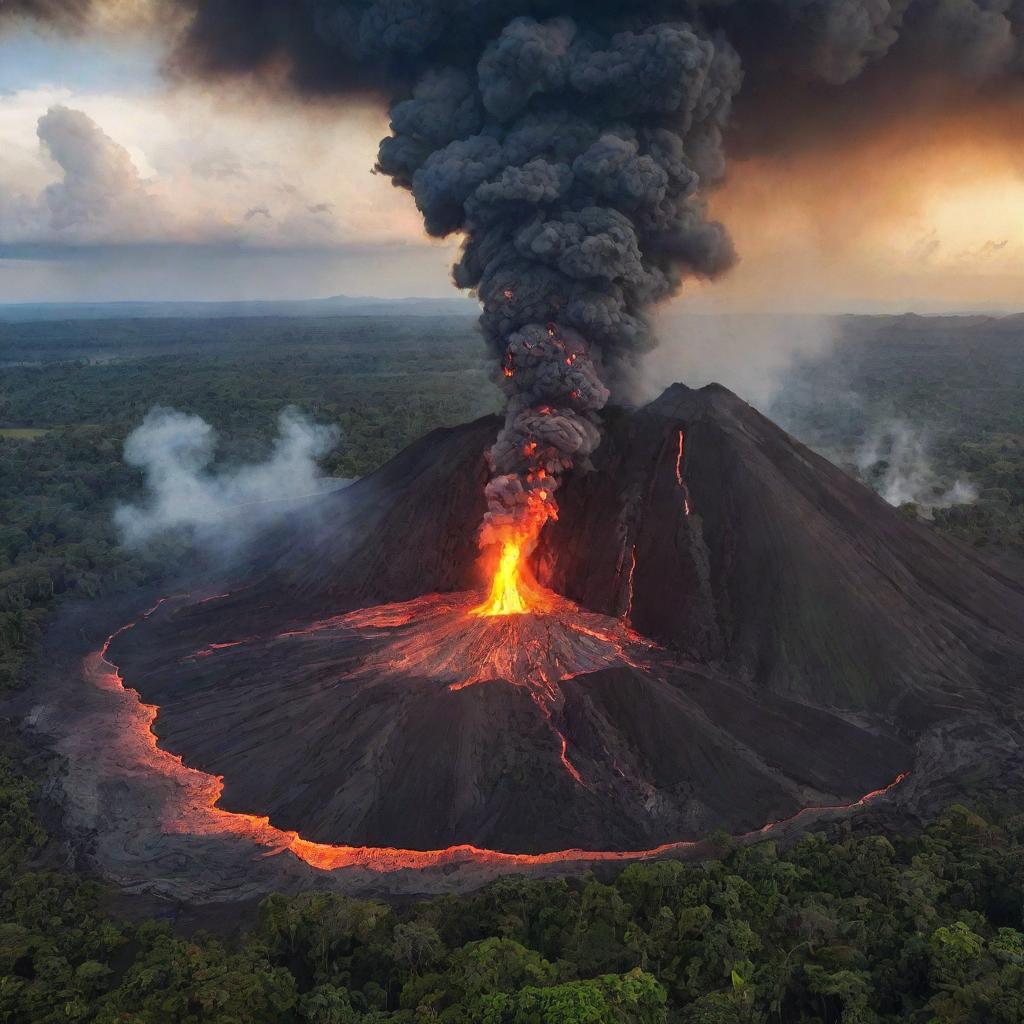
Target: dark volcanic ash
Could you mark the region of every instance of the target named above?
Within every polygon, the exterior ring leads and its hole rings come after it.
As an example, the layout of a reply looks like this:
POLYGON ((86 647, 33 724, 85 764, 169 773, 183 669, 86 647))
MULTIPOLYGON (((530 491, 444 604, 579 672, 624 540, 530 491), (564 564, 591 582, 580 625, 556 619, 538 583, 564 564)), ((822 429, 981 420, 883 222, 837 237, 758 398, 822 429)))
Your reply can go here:
MULTIPOLYGON (((800 144, 799 132, 822 129, 793 97, 828 98, 842 86, 873 120, 882 120, 902 104, 908 82, 956 79, 965 94, 1019 87, 1024 0, 399 0, 193 0, 173 6, 181 30, 171 67, 180 75, 258 73, 306 94, 383 93, 391 104, 391 135, 381 143, 377 169, 413 194, 429 235, 465 237, 454 283, 479 294, 483 330, 501 365, 510 399, 506 425, 490 456, 493 471, 484 541, 515 519, 536 529, 556 512, 554 495, 563 470, 586 459, 598 441, 597 416, 612 389, 623 390, 639 355, 653 344, 646 314, 652 305, 674 294, 687 276, 713 277, 729 267, 735 256, 725 228, 707 218, 702 195, 724 175, 723 134, 747 67, 747 119, 738 142, 746 148, 800 144), (845 84, 871 74, 887 88, 862 93, 845 84)), ((62 7, 46 0, 12 0, 0 14, 56 18, 62 7)), ((66 9, 84 17, 89 0, 78 0, 66 9)))
POLYGON ((477 42, 476 68, 430 67, 392 112, 392 135, 381 144, 378 169, 412 192, 430 235, 465 234, 462 256, 453 273, 457 285, 476 291, 483 305, 482 328, 500 361, 509 401, 505 426, 489 456, 493 475, 482 542, 494 543, 510 532, 531 539, 556 511, 555 495, 562 472, 590 455, 599 440, 596 415, 610 396, 602 378, 614 385, 652 341, 644 313, 652 304, 676 292, 685 274, 715 275, 732 264, 733 250, 723 227, 707 220, 698 190, 721 175, 721 131, 741 77, 737 55, 721 37, 714 40, 684 24, 636 14, 627 19, 592 17, 583 25, 566 16, 542 20, 519 16, 477 42))

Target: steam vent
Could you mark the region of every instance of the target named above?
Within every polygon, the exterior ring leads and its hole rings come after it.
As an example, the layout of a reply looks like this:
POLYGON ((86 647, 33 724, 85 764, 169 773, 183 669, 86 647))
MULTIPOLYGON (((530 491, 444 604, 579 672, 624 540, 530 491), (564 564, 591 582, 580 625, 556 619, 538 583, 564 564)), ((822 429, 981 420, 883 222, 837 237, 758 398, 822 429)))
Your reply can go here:
MULTIPOLYGON (((589 462, 565 477, 558 520, 547 522, 532 553, 502 551, 500 565, 481 571, 475 533, 484 513, 485 453, 501 427, 496 417, 428 435, 367 479, 323 499, 301 540, 270 539, 246 578, 225 583, 218 595, 173 596, 114 636, 93 670, 139 693, 142 730, 151 724, 164 758, 208 787, 187 806, 251 825, 257 843, 285 833, 290 852, 321 872, 374 858, 382 866, 429 867, 453 847, 500 865, 652 856, 724 831, 740 837, 822 808, 906 815, 949 801, 962 777, 1010 777, 1019 748, 1019 684, 1024 675, 1024 592, 966 549, 903 516, 718 385, 693 390, 676 384, 645 409, 605 411, 605 435, 589 462)), ((167 827, 188 833, 192 811, 185 809, 167 827)))

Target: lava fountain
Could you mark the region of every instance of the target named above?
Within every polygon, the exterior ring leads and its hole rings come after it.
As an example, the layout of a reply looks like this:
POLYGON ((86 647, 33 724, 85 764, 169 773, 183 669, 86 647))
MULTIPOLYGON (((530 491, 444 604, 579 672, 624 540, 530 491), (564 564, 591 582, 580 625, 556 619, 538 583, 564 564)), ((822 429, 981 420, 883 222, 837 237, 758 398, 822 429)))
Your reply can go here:
POLYGON ((471 609, 470 614, 476 617, 493 617, 497 616, 549 612, 553 609, 554 604, 549 593, 539 586, 533 578, 526 561, 527 549, 527 540, 517 534, 501 542, 497 563, 493 570, 487 599, 481 604, 471 609))

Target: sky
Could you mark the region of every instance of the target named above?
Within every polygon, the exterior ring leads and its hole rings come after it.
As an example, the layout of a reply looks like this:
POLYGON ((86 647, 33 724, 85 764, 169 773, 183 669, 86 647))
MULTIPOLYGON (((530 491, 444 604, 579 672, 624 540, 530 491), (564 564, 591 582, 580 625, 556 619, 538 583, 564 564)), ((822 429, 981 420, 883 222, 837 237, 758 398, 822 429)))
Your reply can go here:
MULTIPOLYGON (((19 27, 0 35, 0 302, 314 298, 333 294, 443 297, 454 294, 449 275, 459 240, 429 241, 410 196, 372 172, 377 142, 388 131, 386 111, 372 104, 303 105, 259 96, 241 83, 229 86, 170 85, 161 73, 161 45, 137 30, 111 26, 69 41, 19 27)), ((731 158, 725 184, 709 198, 712 211, 729 226, 741 258, 722 280, 687 286, 673 307, 694 311, 867 312, 1016 311, 1024 293, 1024 157, 1016 111, 995 109, 967 120, 942 112, 837 145, 731 158)))

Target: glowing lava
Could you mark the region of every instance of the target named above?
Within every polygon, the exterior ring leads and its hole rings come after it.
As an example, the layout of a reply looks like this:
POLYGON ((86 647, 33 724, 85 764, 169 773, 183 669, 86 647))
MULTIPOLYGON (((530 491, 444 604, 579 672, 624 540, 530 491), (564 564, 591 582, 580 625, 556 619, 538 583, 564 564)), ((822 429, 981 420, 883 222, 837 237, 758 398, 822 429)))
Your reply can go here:
POLYGON ((481 612, 488 605, 472 605, 473 594, 427 595, 403 603, 371 607, 311 626, 309 632, 353 633, 368 642, 370 648, 350 674, 349 678, 430 678, 456 691, 480 683, 501 682, 525 688, 547 717, 561 708, 562 700, 558 683, 601 669, 617 666, 648 668, 658 649, 619 620, 591 612, 534 584, 532 594, 544 602, 542 611, 530 605, 520 613, 481 612))
POLYGON ((691 515, 691 510, 689 496, 689 490, 683 478, 682 465, 684 457, 684 451, 685 437, 683 429, 678 431, 678 445, 675 466, 675 476, 677 485, 683 492, 683 509, 686 516, 691 515))
MULTIPOLYGON (((113 710, 121 726, 118 732, 118 761, 130 775, 141 772, 171 782, 160 825, 166 833, 230 838, 249 843, 266 856, 289 852, 316 870, 363 869, 374 873, 474 865, 501 870, 527 870, 553 865, 641 861, 703 849, 701 840, 676 841, 641 850, 598 850, 566 849, 534 854, 498 851, 461 843, 444 849, 422 850, 335 845, 308 841, 295 832, 276 828, 267 817, 231 812, 218 806, 224 780, 185 765, 181 757, 159 747, 153 728, 159 708, 142 703, 137 692, 126 687, 119 671, 107 654, 115 637, 136 625, 130 622, 110 636, 99 651, 85 659, 85 677, 118 701, 113 710)), ((316 623, 309 630, 286 634, 296 636, 338 629, 358 631, 364 635, 389 636, 392 643, 403 633, 412 651, 418 617, 424 616, 432 628, 447 620, 451 629, 459 619, 465 627, 474 620, 466 614, 469 595, 429 595, 405 604, 372 608, 316 623)), ((585 612, 552 594, 559 606, 558 618, 573 609, 580 617, 568 630, 578 638, 577 656, 630 641, 643 642, 615 620, 585 612)), ((791 822, 818 815, 848 813, 888 794, 907 777, 903 772, 889 784, 847 804, 805 808, 786 820, 770 823, 737 837, 741 841, 754 841, 791 822)), ((543 622, 546 616, 495 617, 489 628, 501 631, 518 623, 543 622)), ((233 648, 278 638, 254 638, 234 644, 211 645, 210 654, 229 656, 233 648)), ((479 670, 479 681, 505 669, 479 670)), ((163 600, 143 617, 154 613, 163 600)), ((446 670, 465 667, 449 664, 446 670)))
POLYGON ((552 603, 545 591, 533 580, 525 563, 526 542, 522 535, 516 535, 501 542, 497 566, 494 571, 487 600, 470 611, 471 616, 488 617, 551 611, 552 603))

